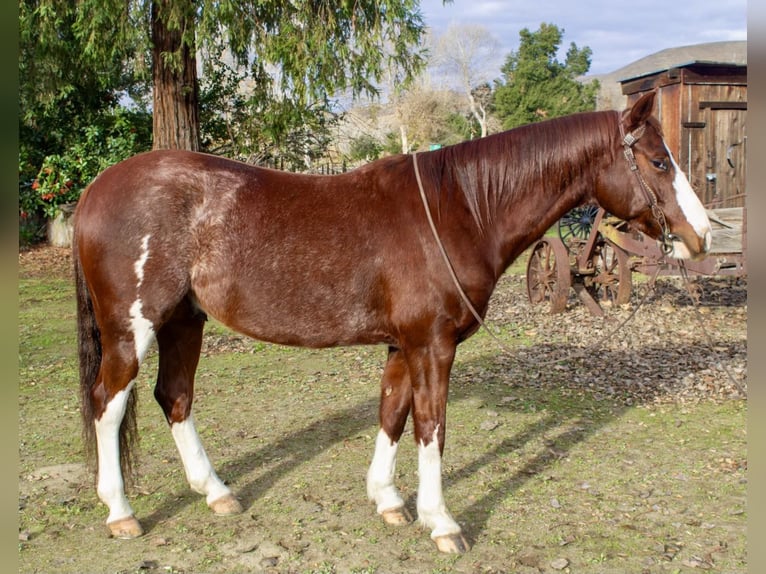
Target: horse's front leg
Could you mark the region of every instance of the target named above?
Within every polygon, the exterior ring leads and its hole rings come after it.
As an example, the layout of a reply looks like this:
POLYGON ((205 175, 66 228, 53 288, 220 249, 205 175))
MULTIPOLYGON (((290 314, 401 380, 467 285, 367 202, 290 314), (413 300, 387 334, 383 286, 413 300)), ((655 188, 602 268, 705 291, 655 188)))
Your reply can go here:
POLYGON ((387 524, 398 525, 410 523, 412 518, 394 484, 396 457, 399 441, 405 426, 412 402, 412 392, 407 365, 402 352, 391 346, 381 382, 380 419, 380 429, 376 439, 374 456, 367 474, 367 490, 370 500, 376 503, 377 511, 387 524))
POLYGON ((440 551, 448 553, 465 553, 470 547, 462 532, 461 528, 448 511, 443 495, 441 461, 444 448, 446 425, 446 411, 449 377, 455 354, 455 344, 453 340, 436 341, 429 346, 406 351, 407 361, 413 389, 413 414, 415 439, 418 445, 418 461, 419 481, 417 503, 419 521, 431 530, 431 537, 440 551))

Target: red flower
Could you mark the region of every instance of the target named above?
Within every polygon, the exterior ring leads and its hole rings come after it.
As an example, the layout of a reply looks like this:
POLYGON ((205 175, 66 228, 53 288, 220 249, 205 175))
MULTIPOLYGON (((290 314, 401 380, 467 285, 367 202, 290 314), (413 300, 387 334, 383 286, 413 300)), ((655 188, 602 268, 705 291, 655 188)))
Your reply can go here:
POLYGON ((36 190, 39 189, 40 185, 39 180, 35 179, 32 184, 32 190, 36 190))

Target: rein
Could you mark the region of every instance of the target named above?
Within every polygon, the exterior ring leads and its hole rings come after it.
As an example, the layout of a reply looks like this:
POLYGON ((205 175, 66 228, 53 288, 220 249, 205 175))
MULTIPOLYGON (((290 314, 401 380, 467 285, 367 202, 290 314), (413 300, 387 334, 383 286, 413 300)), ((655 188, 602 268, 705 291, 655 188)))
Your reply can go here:
MULTIPOLYGON (((504 352, 511 354, 513 350, 492 331, 477 311, 462 287, 436 227, 424 189, 418 165, 417 152, 413 152, 412 157, 415 175, 421 199, 431 232, 439 248, 440 252, 454 284, 461 298, 474 318, 504 352)), ((662 251, 665 256, 672 250, 672 234, 668 233, 667 224, 664 214, 658 204, 656 195, 640 174, 631 146, 643 135, 644 126, 626 135, 621 122, 620 129, 626 157, 646 196, 654 215, 663 231, 662 251)), ((628 316, 597 342, 567 357, 553 360, 548 363, 534 363, 539 368, 586 357, 600 346, 601 342, 610 339, 635 317, 646 301, 652 289, 646 289, 638 304, 628 316)), ((697 318, 708 340, 709 346, 713 347, 712 339, 705 328, 694 298, 692 297, 697 318)), ((746 394, 743 386, 736 380, 728 369, 724 369, 729 379, 741 393, 746 394)), ((691 295, 689 278, 683 261, 679 261, 682 276, 691 295)), ((653 285, 661 267, 658 265, 648 285, 653 285)))

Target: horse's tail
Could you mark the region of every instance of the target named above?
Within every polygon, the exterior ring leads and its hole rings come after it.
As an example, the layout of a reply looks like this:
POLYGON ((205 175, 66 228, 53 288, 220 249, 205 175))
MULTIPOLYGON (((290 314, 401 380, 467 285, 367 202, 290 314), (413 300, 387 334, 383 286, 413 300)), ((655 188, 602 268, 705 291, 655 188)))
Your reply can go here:
MULTIPOLYGON (((91 470, 97 471, 96 442, 95 429, 96 413, 93 394, 102 360, 101 334, 95 319, 93 304, 83 272, 77 244, 77 232, 72 240, 74 273, 76 294, 76 311, 78 339, 78 349, 80 380, 80 397, 83 428, 83 440, 87 462, 91 470)), ((133 448, 137 441, 136 408, 136 392, 134 386, 130 393, 125 413, 119 432, 120 459, 123 477, 129 482, 133 477, 134 459, 133 448)))

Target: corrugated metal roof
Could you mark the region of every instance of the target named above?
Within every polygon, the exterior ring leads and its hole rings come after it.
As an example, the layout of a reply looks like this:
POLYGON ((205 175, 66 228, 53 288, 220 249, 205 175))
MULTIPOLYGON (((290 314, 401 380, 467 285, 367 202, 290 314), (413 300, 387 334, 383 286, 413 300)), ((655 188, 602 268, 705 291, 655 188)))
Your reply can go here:
POLYGON ((747 65, 747 41, 736 41, 734 42, 720 42, 692 45, 666 49, 638 60, 607 75, 619 81, 640 77, 682 66, 697 63, 740 65, 747 65))
POLYGON ((596 79, 601 83, 601 90, 597 105, 597 109, 621 109, 625 104, 626 100, 621 91, 621 82, 638 78, 674 68, 696 64, 723 65, 747 65, 747 41, 733 41, 729 42, 717 42, 691 45, 665 49, 635 61, 610 73, 586 77, 586 81, 596 79))

